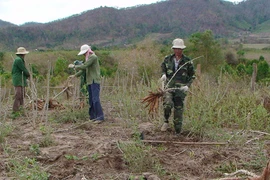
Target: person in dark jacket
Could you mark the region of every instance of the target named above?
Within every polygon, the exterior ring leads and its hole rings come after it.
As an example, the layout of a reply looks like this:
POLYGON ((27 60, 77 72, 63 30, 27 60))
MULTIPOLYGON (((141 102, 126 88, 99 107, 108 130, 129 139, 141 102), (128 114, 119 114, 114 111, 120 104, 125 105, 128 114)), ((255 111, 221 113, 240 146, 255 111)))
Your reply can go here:
POLYGON ((25 88, 27 85, 27 78, 31 77, 30 76, 29 72, 26 67, 24 57, 25 59, 25 55, 29 53, 24 47, 20 47, 17 49, 16 56, 16 57, 13 62, 12 69, 12 81, 13 85, 15 88, 15 97, 13 107, 13 113, 19 112, 23 107, 24 106, 24 102, 25 88))
POLYGON ((184 102, 185 97, 192 82, 195 77, 195 72, 193 64, 189 57, 185 56, 182 51, 186 48, 182 39, 177 38, 173 42, 172 48, 174 52, 173 54, 166 56, 161 66, 162 72, 162 76, 160 80, 164 82, 169 90, 171 87, 171 90, 166 92, 163 97, 164 117, 164 123, 161 128, 161 131, 167 131, 169 125, 169 121, 168 121, 172 111, 172 108, 174 108, 174 115, 173 119, 174 127, 176 135, 180 134, 182 127, 183 118, 184 102))
POLYGON ((77 65, 71 64, 70 63, 69 68, 76 68, 74 69, 78 71, 75 75, 72 75, 68 78, 79 77, 80 77, 85 70, 86 72, 86 82, 88 87, 89 105, 89 112, 90 120, 94 121, 96 123, 100 123, 104 121, 104 116, 100 100, 100 81, 101 83, 100 67, 99 63, 98 58, 94 52, 92 51, 90 46, 86 44, 85 44, 81 46, 80 51, 77 55, 84 55, 85 57, 85 61, 83 65, 77 65))

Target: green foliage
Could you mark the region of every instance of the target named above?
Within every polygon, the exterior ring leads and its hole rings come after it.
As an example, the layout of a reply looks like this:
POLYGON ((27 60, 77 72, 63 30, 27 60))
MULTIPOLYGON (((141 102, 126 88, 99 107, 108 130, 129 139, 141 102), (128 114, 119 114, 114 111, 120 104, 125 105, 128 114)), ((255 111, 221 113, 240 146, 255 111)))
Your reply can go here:
POLYGON ((63 75, 63 73, 67 73, 68 61, 64 59, 60 58, 59 57, 56 61, 54 70, 53 74, 54 72, 54 75, 63 75))
POLYGON ((0 62, 4 60, 4 52, 0 52, 0 62))
POLYGON ((54 137, 50 134, 52 133, 52 129, 48 126, 40 126, 40 128, 39 128, 42 133, 43 136, 39 143, 39 146, 42 147, 48 147, 54 143, 53 138, 54 137))
POLYGON ((40 80, 44 80, 44 76, 42 74, 41 76, 38 69, 40 68, 35 64, 30 64, 31 71, 33 78, 38 78, 40 80))
POLYGON ((235 162, 229 161, 229 162, 219 165, 221 166, 216 167, 216 169, 214 170, 224 173, 222 174, 227 173, 231 173, 236 171, 237 169, 237 163, 235 162))
POLYGON ((236 68, 237 72, 238 75, 241 76, 245 74, 246 74, 246 69, 245 65, 241 63, 242 64, 238 64, 236 68))
POLYGON ((6 136, 8 136, 13 130, 12 126, 7 123, 3 122, 0 122, 0 143, 3 143, 6 136))
POLYGON ((262 60, 259 60, 258 66, 257 69, 257 75, 256 80, 259 81, 265 78, 269 77, 269 65, 266 61, 262 60))
POLYGON ((0 72, 0 76, 1 82, 3 84, 0 84, 1 85, 5 84, 9 81, 10 81, 12 76, 11 73, 12 72, 4 72, 1 74, 0 72))
POLYGON ((232 75, 235 75, 236 73, 235 67, 234 69, 231 65, 227 64, 225 64, 222 68, 223 72, 222 70, 223 73, 226 72, 232 75))
POLYGON ((4 73, 5 71, 4 72, 4 68, 1 62, 0 64, 0 75, 4 73))
POLYGON ((193 57, 198 57, 203 55, 204 58, 202 58, 194 63, 200 63, 202 67, 202 70, 207 69, 208 71, 213 70, 215 70, 217 66, 224 64, 224 58, 222 55, 221 49, 220 45, 217 40, 214 39, 214 36, 211 30, 207 30, 204 32, 199 32, 192 34, 189 40, 191 44, 189 48, 188 46, 187 48, 193 57))
POLYGON ((245 53, 245 51, 244 50, 241 50, 237 51, 237 54, 239 59, 244 57, 245 53))
POLYGON ((42 170, 38 163, 37 163, 35 159, 27 158, 23 158, 25 159, 10 159, 10 161, 8 164, 8 168, 12 177, 15 177, 15 179, 26 180, 48 180, 50 175, 43 170, 42 170))
MULTIPOLYGON (((202 77, 201 82, 203 82, 200 87, 192 87, 192 92, 197 96, 190 96, 187 101, 186 108, 189 111, 185 111, 186 123, 187 128, 195 134, 201 137, 210 136, 209 132, 216 128, 232 128, 236 126, 239 129, 243 129, 247 128, 247 124, 250 124, 250 128, 264 131, 269 129, 270 127, 266 122, 270 120, 266 115, 268 114, 263 107, 264 111, 260 108, 258 108, 257 101, 255 94, 249 91, 249 82, 246 82, 242 79, 238 79, 237 77, 233 77, 227 74, 222 74, 214 81, 210 81, 202 77), (249 119, 250 123, 247 123, 247 117, 249 113, 252 113, 250 120, 249 119)), ((221 134, 221 138, 226 136, 222 135, 221 134)), ((217 134, 213 135, 217 137, 217 134)))
POLYGON ((265 61, 263 56, 260 56, 259 60, 255 59, 251 60, 246 60, 236 66, 236 68, 228 64, 225 65, 223 69, 223 72, 227 72, 230 74, 235 74, 236 71, 237 73, 237 75, 240 76, 248 75, 251 76, 253 72, 253 65, 256 64, 257 64, 257 72, 256 81, 258 82, 263 81, 265 84, 268 80, 270 75, 269 64, 265 61))
POLYGON ((113 77, 116 71, 117 71, 118 65, 117 60, 112 57, 110 52, 108 51, 100 51, 99 53, 98 51, 98 55, 97 53, 100 62, 101 70, 101 75, 107 77, 113 77))
POLYGON ((2 52, 0 52, 0 75, 4 73, 5 72, 4 67, 2 62, 4 59, 4 53, 2 52))
POLYGON ((39 155, 40 153, 40 149, 39 144, 32 144, 29 149, 30 149, 30 151, 36 155, 39 155))
POLYGON ((60 83, 65 81, 67 79, 69 70, 67 67, 68 67, 68 61, 64 59, 60 58, 59 57, 56 61, 53 73, 51 74, 53 75, 51 79, 51 83, 53 86, 56 85, 60 84, 60 83))

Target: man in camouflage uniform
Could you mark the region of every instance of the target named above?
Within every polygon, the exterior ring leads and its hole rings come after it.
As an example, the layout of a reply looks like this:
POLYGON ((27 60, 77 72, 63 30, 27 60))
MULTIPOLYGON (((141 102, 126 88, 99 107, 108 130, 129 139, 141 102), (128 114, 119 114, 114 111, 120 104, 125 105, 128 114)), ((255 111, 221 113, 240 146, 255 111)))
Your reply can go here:
POLYGON ((181 131, 183 118, 184 102, 185 97, 192 82, 195 77, 195 72, 193 64, 189 57, 185 56, 182 51, 186 48, 182 39, 175 39, 172 44, 173 44, 172 48, 174 52, 173 54, 166 56, 161 66, 162 70, 162 75, 161 80, 165 82, 167 88, 173 88, 169 91, 166 91, 163 98, 164 116, 164 123, 162 127, 161 126, 161 131, 167 131, 169 124, 168 120, 171 114, 172 108, 174 108, 174 118, 173 122, 176 135, 179 135, 181 131))

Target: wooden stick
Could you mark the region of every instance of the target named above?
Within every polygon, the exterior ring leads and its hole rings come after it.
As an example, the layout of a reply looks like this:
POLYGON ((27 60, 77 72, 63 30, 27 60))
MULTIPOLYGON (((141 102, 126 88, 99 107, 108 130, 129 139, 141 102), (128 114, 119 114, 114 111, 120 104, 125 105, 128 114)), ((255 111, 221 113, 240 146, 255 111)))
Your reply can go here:
POLYGON ((250 130, 250 132, 256 133, 264 135, 270 135, 269 133, 264 132, 260 131, 250 130))
POLYGON ((55 99, 69 88, 70 87, 65 87, 62 91, 53 97, 53 99, 55 99))
POLYGON ((142 142, 147 143, 170 143, 174 144, 189 145, 227 145, 230 143, 224 142, 185 142, 171 141, 167 141, 151 140, 142 140, 142 142))

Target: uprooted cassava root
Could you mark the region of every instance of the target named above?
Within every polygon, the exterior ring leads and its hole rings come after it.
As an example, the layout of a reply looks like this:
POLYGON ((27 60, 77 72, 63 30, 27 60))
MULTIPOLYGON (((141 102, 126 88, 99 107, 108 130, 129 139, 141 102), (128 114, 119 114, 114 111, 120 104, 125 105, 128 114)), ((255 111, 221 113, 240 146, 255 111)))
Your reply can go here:
POLYGON ((148 108, 149 106, 149 114, 151 114, 155 112, 157 112, 157 110, 159 106, 159 98, 162 97, 165 92, 164 90, 163 92, 163 90, 159 88, 157 92, 152 92, 150 91, 148 96, 144 97, 141 102, 144 103, 146 103, 145 107, 148 108))
POLYGON ((142 103, 146 103, 145 108, 148 108, 149 106, 149 114, 152 114, 157 112, 158 110, 160 98, 164 96, 163 95, 167 92, 177 90, 181 90, 181 88, 168 88, 164 90, 163 90, 160 88, 158 88, 157 92, 154 92, 150 91, 148 96, 144 97, 141 102, 142 103))

